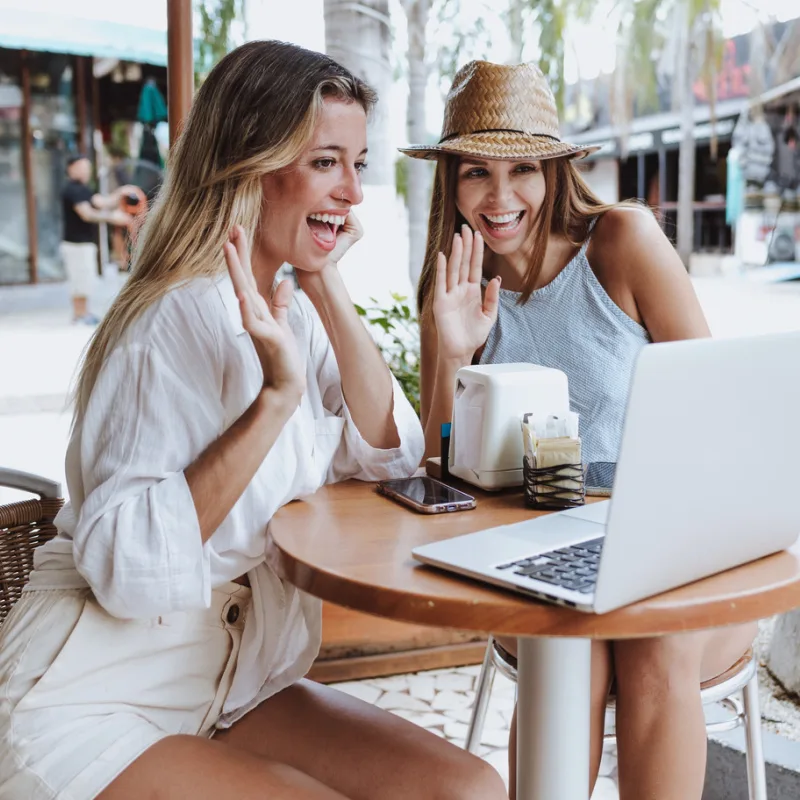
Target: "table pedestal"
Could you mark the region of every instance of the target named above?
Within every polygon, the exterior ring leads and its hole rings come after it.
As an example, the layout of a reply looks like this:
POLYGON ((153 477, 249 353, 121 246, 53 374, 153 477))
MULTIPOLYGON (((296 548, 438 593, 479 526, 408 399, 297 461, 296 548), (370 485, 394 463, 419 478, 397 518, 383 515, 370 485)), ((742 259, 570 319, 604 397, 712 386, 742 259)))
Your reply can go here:
POLYGON ((586 639, 536 638, 519 637, 518 642, 517 765, 517 800, 589 800, 591 664, 591 641, 586 639))

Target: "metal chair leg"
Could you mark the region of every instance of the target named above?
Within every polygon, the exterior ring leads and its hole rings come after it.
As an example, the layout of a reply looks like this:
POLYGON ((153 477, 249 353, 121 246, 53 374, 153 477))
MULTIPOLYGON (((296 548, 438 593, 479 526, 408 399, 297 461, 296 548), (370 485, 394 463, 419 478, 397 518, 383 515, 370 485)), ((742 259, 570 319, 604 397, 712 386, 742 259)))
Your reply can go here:
POLYGON ((758 677, 755 673, 742 690, 744 705, 744 725, 746 754, 745 752, 748 784, 749 800, 767 800, 766 777, 761 731, 761 720, 758 685, 758 677))
POLYGON ((492 689, 495 672, 493 657, 494 640, 491 636, 488 641, 479 679, 465 743, 465 749, 474 754, 478 753, 492 689))

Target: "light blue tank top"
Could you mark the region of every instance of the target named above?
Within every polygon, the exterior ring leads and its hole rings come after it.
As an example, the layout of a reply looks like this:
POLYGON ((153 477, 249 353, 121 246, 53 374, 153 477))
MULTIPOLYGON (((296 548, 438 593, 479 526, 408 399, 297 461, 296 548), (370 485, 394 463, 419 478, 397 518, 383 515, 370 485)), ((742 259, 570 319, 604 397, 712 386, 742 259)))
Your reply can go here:
POLYGON ((608 295, 596 277, 586 257, 588 238, 577 254, 549 284, 534 291, 525 305, 518 305, 519 293, 501 289, 497 320, 488 338, 479 363, 501 363, 528 362, 562 370, 568 377, 571 408, 580 415, 579 422, 583 461, 617 461, 623 421, 634 361, 641 347, 650 341, 647 331, 620 309, 608 295))

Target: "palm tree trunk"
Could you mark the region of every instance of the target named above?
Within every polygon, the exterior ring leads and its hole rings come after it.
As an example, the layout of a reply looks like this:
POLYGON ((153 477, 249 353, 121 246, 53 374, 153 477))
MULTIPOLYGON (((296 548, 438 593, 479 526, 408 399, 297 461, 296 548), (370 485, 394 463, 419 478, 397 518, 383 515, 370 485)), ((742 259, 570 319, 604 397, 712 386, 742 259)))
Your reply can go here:
POLYGON ((681 139, 679 151, 678 200, 677 217, 677 252, 684 264, 688 268, 693 247, 694 231, 695 159, 694 124, 694 104, 693 79, 694 75, 693 38, 688 23, 688 4, 684 3, 687 24, 682 26, 683 34, 679 43, 677 79, 680 83, 681 111, 681 139))
POLYGON ((508 30, 511 41, 511 63, 517 64, 522 62, 524 45, 523 38, 523 8, 524 0, 509 0, 508 15, 508 30))
MULTIPOLYGON (((427 129, 425 116, 428 73, 426 58, 426 30, 431 4, 430 0, 406 0, 404 4, 408 27, 408 63, 409 93, 407 109, 407 136, 411 143, 424 143, 427 139, 427 129)), ((417 159, 407 159, 407 202, 409 225, 409 276, 413 286, 417 286, 425 251, 431 170, 429 162, 417 159)))
POLYGON ((392 71, 390 63, 391 36, 388 0, 324 0, 326 53, 373 87, 378 93, 379 101, 370 119, 368 132, 369 144, 369 169, 364 174, 364 183, 385 186, 394 184, 394 160, 390 145, 390 135, 388 110, 386 106, 392 83, 392 71))

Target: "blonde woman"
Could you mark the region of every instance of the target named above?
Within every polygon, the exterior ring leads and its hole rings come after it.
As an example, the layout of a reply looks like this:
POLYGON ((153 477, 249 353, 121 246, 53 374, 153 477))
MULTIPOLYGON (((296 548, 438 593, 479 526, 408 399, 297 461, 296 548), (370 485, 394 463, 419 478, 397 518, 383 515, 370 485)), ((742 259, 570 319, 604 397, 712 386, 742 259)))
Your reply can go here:
POLYGON ((204 82, 172 156, 167 183, 145 228, 129 282, 96 334, 79 377, 73 433, 66 461, 70 503, 58 518, 59 536, 38 550, 30 583, 0 633, 0 796, 10 800, 176 798, 296 798, 331 800, 338 798, 498 798, 506 796, 501 779, 490 767, 411 723, 303 678, 320 646, 320 603, 280 580, 264 560, 270 518, 278 507, 327 483, 354 476, 365 480, 410 474, 423 452, 420 425, 353 309, 335 263, 360 233, 350 209, 361 201, 360 175, 366 159, 366 116, 375 99, 369 88, 327 57, 282 43, 255 41, 226 56, 204 82), (294 264, 304 296, 293 296, 289 283, 272 286, 283 262, 294 264))
MULTIPOLYGON (((594 150, 560 141, 556 106, 546 81, 535 65, 506 66, 472 61, 457 74, 446 105, 444 129, 438 145, 406 148, 408 155, 437 160, 426 255, 417 295, 422 327, 421 403, 427 455, 438 453, 440 425, 452 417, 452 390, 457 369, 472 363, 534 362, 563 370, 568 376, 572 408, 580 413, 584 461, 616 461, 631 370, 637 354, 646 343, 709 336, 709 330, 687 274, 653 216, 640 206, 603 204, 584 183, 572 160, 594 150)), ((593 651, 591 783, 596 779, 601 756, 604 712, 612 677, 616 680, 616 717, 621 800, 700 800, 704 781, 706 742, 699 683, 725 671, 743 654, 754 637, 754 625, 711 632, 595 645, 593 651)), ((512 728, 510 755, 513 785, 516 751, 512 728)), ((516 652, 514 640, 502 642, 507 649, 516 652)))

